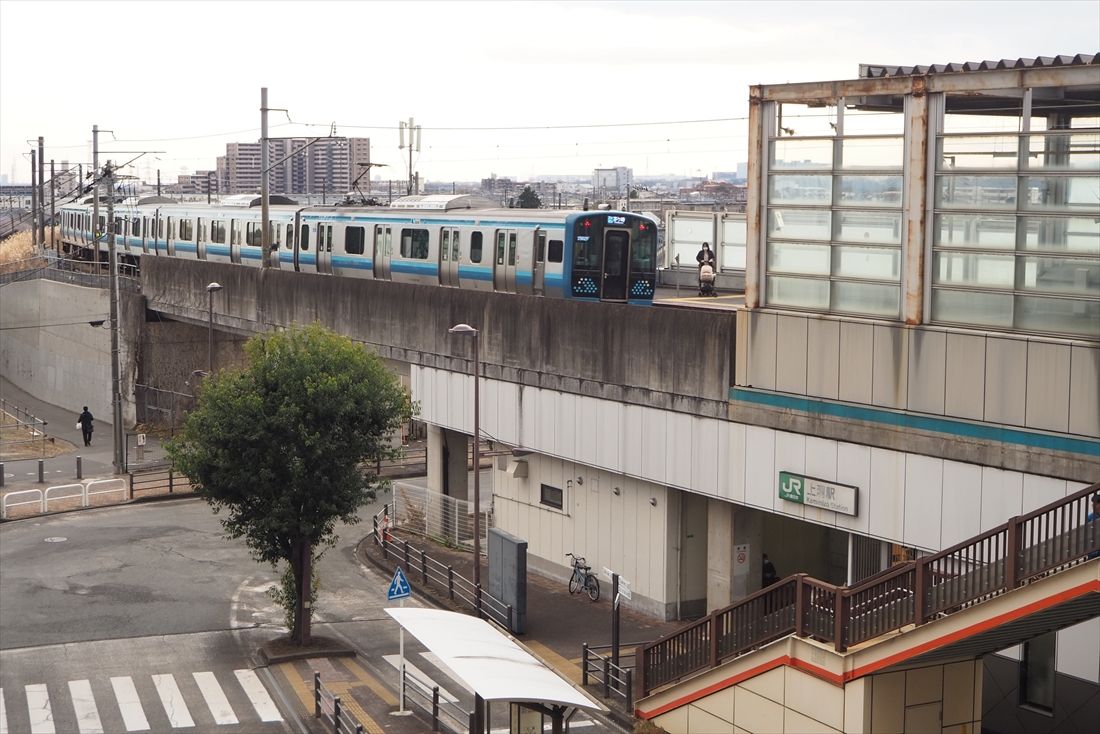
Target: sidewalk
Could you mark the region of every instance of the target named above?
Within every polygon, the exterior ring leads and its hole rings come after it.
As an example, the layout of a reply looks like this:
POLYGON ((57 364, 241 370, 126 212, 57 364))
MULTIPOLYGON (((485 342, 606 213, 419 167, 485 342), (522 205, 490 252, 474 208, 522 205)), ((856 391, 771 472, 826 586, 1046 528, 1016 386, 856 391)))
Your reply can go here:
MULTIPOLYGON (((10 403, 26 410, 37 418, 46 422, 45 433, 65 449, 56 456, 44 459, 44 483, 38 483, 38 458, 3 460, 5 478, 2 494, 29 489, 39 489, 77 481, 76 456, 81 457, 83 480, 114 477, 113 458, 113 435, 111 422, 105 419, 111 415, 96 414, 91 447, 84 447, 81 431, 77 430, 76 423, 79 412, 53 405, 22 390, 5 378, 0 378, 0 397, 10 403)), ((147 438, 142 465, 162 462, 163 450, 158 439, 150 434, 147 438)), ((131 437, 129 461, 136 464, 136 451, 131 437)))

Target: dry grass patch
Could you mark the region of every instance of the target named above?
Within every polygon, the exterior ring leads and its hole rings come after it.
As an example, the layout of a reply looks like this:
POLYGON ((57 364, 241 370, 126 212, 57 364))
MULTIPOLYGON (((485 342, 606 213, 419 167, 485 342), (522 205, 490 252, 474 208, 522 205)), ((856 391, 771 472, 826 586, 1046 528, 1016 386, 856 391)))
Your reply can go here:
MULTIPOLYGON (((35 248, 33 242, 33 234, 29 230, 16 233, 0 242, 0 273, 15 272, 40 267, 44 267, 47 263, 40 250, 35 248)), ((47 230, 47 241, 52 249, 56 230, 52 228, 47 230)))

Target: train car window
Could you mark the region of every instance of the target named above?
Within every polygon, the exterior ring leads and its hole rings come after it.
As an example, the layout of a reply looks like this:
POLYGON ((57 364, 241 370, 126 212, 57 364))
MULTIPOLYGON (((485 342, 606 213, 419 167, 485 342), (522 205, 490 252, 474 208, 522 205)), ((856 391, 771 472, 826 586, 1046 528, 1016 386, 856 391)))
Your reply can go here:
POLYGON ((452 234, 452 260, 455 262, 459 262, 460 258, 460 234, 458 230, 454 230, 452 234))
POLYGON ((497 234, 496 258, 496 262, 499 266, 504 264, 506 240, 506 232, 502 231, 498 231, 497 234))
POLYGON ((471 233, 470 244, 470 260, 474 263, 480 263, 482 260, 483 252, 483 236, 482 232, 476 231, 471 233))
POLYGON ((199 217, 197 220, 198 241, 203 242, 207 242, 207 221, 199 217))
POLYGON ((599 262, 599 254, 595 243, 588 236, 576 237, 574 267, 580 269, 596 269, 599 262))
POLYGON ((103 215, 98 218, 98 225, 97 232, 101 233, 105 231, 106 225, 106 219, 103 215))
POLYGON ((165 219, 158 219, 156 228, 157 232, 157 239, 164 239, 165 233, 165 219))
POLYGON ((133 217, 131 224, 131 232, 134 237, 141 237, 141 217, 133 217))
POLYGON ((441 256, 441 260, 445 261, 449 260, 450 254, 450 230, 443 228, 441 231, 441 246, 440 250, 441 256))
POLYGON ((300 242, 300 249, 303 251, 309 251, 309 226, 305 224, 301 225, 300 242))
POLYGON ((193 237, 193 224, 191 220, 187 219, 182 219, 179 223, 179 228, 180 232, 179 237, 182 240, 192 241, 193 237))
POLYGON ((293 244, 293 224, 288 224, 286 227, 286 244, 288 249, 292 248, 293 244))
POLYGON ((509 236, 508 264, 513 267, 516 262, 517 234, 513 231, 509 236))
POLYGON ((548 261, 554 263, 561 263, 563 260, 563 240, 550 240, 548 250, 548 261))
POLYGON ((403 228, 401 232, 401 248, 400 252, 403 257, 414 259, 427 259, 429 250, 429 233, 427 229, 407 229, 403 228))
POLYGON ((362 255, 365 250, 365 231, 363 227, 355 226, 348 226, 345 231, 345 249, 348 254, 362 255))
POLYGON ((175 239, 176 228, 175 226, 176 222, 173 218, 169 217, 168 220, 168 239, 175 239))
POLYGON ((273 236, 272 239, 272 251, 277 251, 281 246, 282 228, 272 223, 273 236))
POLYGON ((537 242, 536 253, 537 262, 545 262, 546 236, 546 231, 539 231, 537 234, 537 242))
POLYGON ((655 264, 656 234, 652 225, 641 223, 631 245, 631 267, 634 272, 647 272, 653 270, 655 264))
POLYGON ((221 220, 213 220, 211 223, 211 242, 218 244, 224 244, 226 240, 225 222, 221 220))
POLYGON ((125 236, 125 226, 123 217, 115 217, 114 224, 114 232, 116 235, 125 236))

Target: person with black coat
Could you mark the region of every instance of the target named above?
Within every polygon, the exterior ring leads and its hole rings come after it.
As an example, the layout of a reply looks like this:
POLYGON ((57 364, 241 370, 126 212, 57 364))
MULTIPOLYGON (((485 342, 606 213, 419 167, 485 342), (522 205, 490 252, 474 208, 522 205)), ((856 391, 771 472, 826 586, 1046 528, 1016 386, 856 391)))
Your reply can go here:
POLYGON ((78 423, 81 429, 85 446, 90 446, 93 430, 93 424, 94 418, 87 406, 83 406, 83 411, 78 418, 78 423))

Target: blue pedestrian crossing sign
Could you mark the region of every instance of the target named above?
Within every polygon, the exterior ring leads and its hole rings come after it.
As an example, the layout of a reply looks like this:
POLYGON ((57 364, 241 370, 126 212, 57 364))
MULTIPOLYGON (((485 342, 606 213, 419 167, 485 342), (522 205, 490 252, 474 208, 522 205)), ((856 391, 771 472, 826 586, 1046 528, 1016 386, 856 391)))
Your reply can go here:
POLYGON ((411 596, 411 589, 406 577, 401 567, 397 567, 390 585, 387 592, 387 600, 391 601, 411 596))

